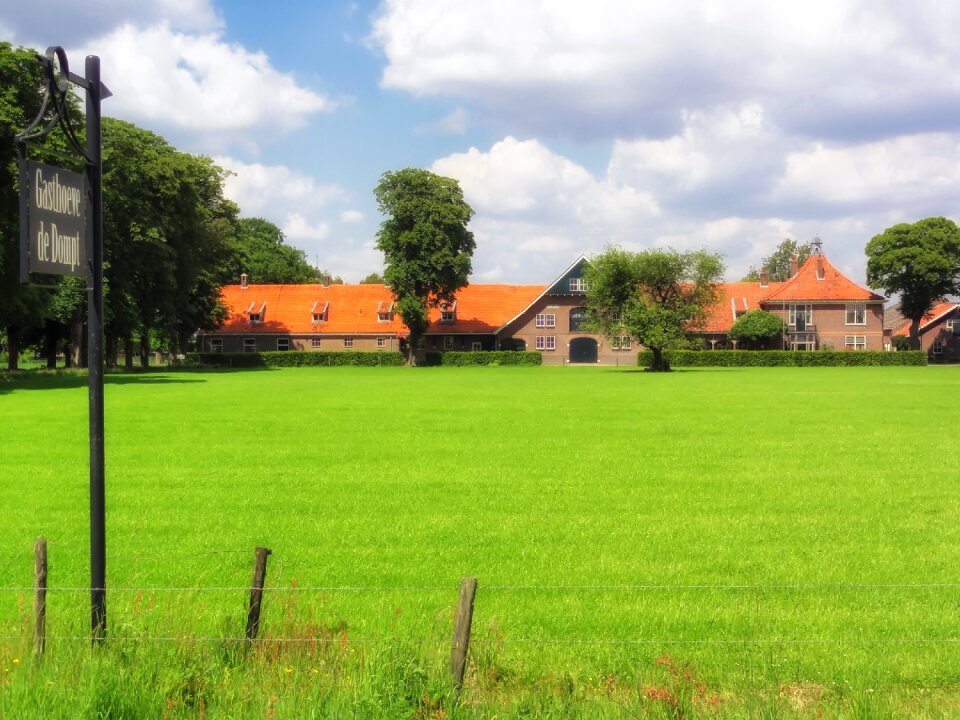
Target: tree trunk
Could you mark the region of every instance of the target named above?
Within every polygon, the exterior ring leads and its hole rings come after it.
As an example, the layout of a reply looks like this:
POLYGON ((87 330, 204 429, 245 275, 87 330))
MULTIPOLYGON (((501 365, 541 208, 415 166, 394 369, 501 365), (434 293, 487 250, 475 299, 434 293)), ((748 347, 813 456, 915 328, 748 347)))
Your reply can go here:
POLYGON ((8 358, 7 369, 11 371, 19 370, 20 332, 19 327, 14 325, 7 325, 7 346, 8 358))
POLYGON ((652 366, 646 370, 652 372, 670 372, 671 370, 669 362, 664 355, 662 349, 650 347, 653 357, 652 366))
POLYGON ((149 329, 144 329, 140 337, 140 364, 142 368, 149 368, 150 341, 149 334, 149 329))
POLYGON ((118 339, 116 333, 112 332, 106 335, 105 340, 105 361, 106 367, 112 369, 116 368, 117 349, 118 345, 118 339))
POLYGON ((57 363, 57 353, 60 325, 53 321, 46 321, 44 329, 44 352, 46 356, 47 365, 47 369, 56 369, 57 363))
POLYGON ((134 366, 134 346, 132 334, 127 334, 124 338, 124 365, 127 370, 132 370, 134 366))
POLYGON ((71 367, 82 367, 82 361, 81 359, 84 334, 83 332, 84 326, 82 315, 79 311, 74 317, 70 327, 70 345, 69 350, 71 363, 71 367))
POLYGON ((922 348, 921 341, 919 335, 919 329, 922 318, 911 318, 909 333, 910 348, 914 350, 921 350, 922 348))

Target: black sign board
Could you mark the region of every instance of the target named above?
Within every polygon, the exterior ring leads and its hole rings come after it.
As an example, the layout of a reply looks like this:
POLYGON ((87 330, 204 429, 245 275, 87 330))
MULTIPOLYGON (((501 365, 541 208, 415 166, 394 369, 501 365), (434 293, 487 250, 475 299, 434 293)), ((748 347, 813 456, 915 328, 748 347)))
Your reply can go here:
POLYGON ((56 167, 30 160, 25 160, 25 182, 21 186, 21 194, 26 196, 21 204, 27 214, 26 233, 21 250, 29 259, 29 272, 66 276, 84 276, 88 275, 86 246, 88 241, 86 223, 88 196, 85 176, 56 167))

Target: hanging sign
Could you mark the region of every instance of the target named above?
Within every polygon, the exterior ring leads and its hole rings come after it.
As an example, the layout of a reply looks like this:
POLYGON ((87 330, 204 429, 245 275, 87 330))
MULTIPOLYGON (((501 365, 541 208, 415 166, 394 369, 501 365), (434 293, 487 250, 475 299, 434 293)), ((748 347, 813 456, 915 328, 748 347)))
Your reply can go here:
POLYGON ((85 176, 53 166, 26 159, 20 175, 27 181, 21 183, 21 206, 27 214, 25 245, 24 250, 29 258, 29 272, 65 276, 84 276, 88 274, 86 249, 87 239, 86 221, 88 196, 85 176))

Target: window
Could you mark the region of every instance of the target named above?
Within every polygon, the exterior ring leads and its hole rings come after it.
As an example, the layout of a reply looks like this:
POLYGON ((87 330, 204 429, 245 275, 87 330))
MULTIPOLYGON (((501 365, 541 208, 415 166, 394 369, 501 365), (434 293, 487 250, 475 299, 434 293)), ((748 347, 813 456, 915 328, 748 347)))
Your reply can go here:
POLYGON ((250 324, 259 324, 263 322, 266 305, 266 303, 261 304, 258 310, 257 306, 255 301, 249 305, 247 312, 250 324))
POLYGON ((279 351, 288 351, 290 347, 290 342, 289 338, 277 338, 276 345, 276 349, 279 351))
POLYGON ((555 336, 536 336, 536 350, 545 350, 550 351, 555 350, 556 344, 556 340, 555 336))
POLYGON ((616 336, 612 338, 612 350, 630 350, 632 346, 632 340, 630 336, 616 336))
POLYGON ((586 292, 588 289, 587 283, 583 279, 578 277, 576 278, 571 277, 569 280, 569 290, 572 292, 586 292))
POLYGON ((256 352, 256 342, 255 338, 244 338, 243 343, 243 352, 256 352))
POLYGON ((482 351, 483 349, 482 342, 475 341, 471 343, 471 348, 473 352, 482 351))
POLYGON ((789 325, 796 326, 799 320, 801 325, 807 325, 812 324, 812 306, 808 304, 806 305, 791 305, 789 308, 789 325))
POLYGON ((320 301, 316 301, 311 310, 312 321, 314 324, 324 322, 327 320, 327 314, 329 303, 321 303, 320 301))
POLYGON ((383 337, 378 337, 376 343, 377 341, 377 347, 380 348, 385 348, 387 345, 387 338, 383 337))
POLYGON ((943 350, 943 342, 939 339, 935 339, 932 344, 932 352, 934 355, 938 355, 942 354, 943 350))
POLYGON ((846 315, 845 324, 850 325, 866 325, 866 305, 862 303, 855 304, 846 304, 846 315))
POLYGON ((344 338, 343 341, 343 347, 346 349, 352 349, 353 347, 353 338, 344 338))
POLYGON ((223 339, 218 337, 210 338, 210 352, 217 353, 221 353, 223 350, 223 339))
POLYGON ((311 347, 314 348, 320 348, 321 346, 321 339, 319 338, 312 338, 311 341, 311 347))
POLYGON ((393 318, 393 312, 394 302, 387 303, 382 301, 378 303, 377 310, 377 314, 378 322, 390 322, 393 318))
POLYGON ((866 350, 866 337, 856 335, 854 336, 845 336, 845 347, 849 350, 866 350))
POLYGON ((453 323, 456 318, 456 302, 452 303, 442 303, 440 306, 441 316, 440 320, 444 323, 453 323))
POLYGON ((946 320, 946 327, 947 331, 951 333, 955 336, 960 336, 960 320, 946 320))
POLYGON ((552 313, 551 314, 541 313, 536 315, 536 328, 552 328, 556 326, 556 315, 552 313))
POLYGON ((444 336, 443 346, 445 350, 452 350, 454 347, 454 338, 451 336, 444 336))
POLYGON ((320 323, 324 321, 324 318, 322 313, 312 313, 312 322, 315 323, 320 323))
POLYGON ((580 331, 582 326, 587 320, 587 313, 586 308, 582 307, 572 308, 569 317, 569 328, 571 332, 575 332, 580 331))

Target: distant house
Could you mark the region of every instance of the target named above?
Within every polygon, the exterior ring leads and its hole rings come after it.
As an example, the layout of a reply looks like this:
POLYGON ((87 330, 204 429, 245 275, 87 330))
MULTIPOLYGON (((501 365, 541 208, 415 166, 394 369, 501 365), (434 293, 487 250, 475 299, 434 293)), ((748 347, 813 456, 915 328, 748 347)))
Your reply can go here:
MULTIPOLYGON (((454 300, 431 310, 421 351, 526 350, 542 352, 544 364, 634 364, 641 348, 628 336, 607 338, 585 331, 587 288, 583 275, 589 261, 582 255, 549 285, 472 284, 458 291, 454 300)), ((242 276, 240 285, 224 286, 221 299, 229 315, 219 330, 198 332, 199 348, 207 352, 249 352, 271 350, 399 350, 409 333, 395 311, 393 294, 382 284, 255 285, 242 276)), ((705 326, 698 329, 708 350, 736 347, 727 335, 736 319, 749 310, 763 309, 781 316, 787 327, 782 347, 795 350, 834 349, 879 350, 883 348, 883 298, 853 283, 829 263, 818 248, 802 267, 794 265, 791 278, 781 283, 767 283, 765 270, 759 282, 722 283, 718 303, 710 308, 705 326)))
MULTIPOLYGON (((960 361, 960 303, 950 302, 941 302, 934 307, 921 320, 919 331, 921 349, 927 352, 930 360, 934 362, 960 361)), ((909 337, 910 320, 904 320, 894 332, 894 337, 909 337)))

